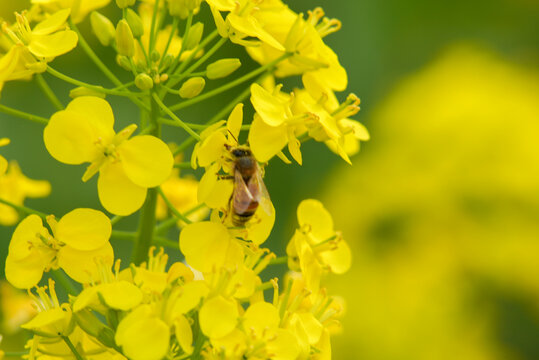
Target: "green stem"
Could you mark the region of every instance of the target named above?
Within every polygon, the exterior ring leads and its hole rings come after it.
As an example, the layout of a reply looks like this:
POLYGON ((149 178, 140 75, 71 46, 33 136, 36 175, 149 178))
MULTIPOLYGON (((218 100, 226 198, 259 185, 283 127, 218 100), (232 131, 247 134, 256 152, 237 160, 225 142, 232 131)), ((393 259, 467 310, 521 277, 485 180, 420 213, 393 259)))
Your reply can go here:
POLYGON ((154 5, 151 22, 150 33, 149 47, 148 51, 150 55, 154 49, 155 40, 157 28, 156 30, 157 20, 157 15, 159 11, 159 6, 160 0, 155 0, 154 5))
POLYGON ((47 72, 56 77, 64 81, 72 84, 90 89, 101 93, 119 96, 129 97, 133 95, 140 95, 142 94, 129 93, 122 91, 115 90, 111 89, 107 89, 97 85, 92 85, 70 77, 64 74, 63 74, 49 66, 48 65, 47 72))
POLYGON ((38 215, 41 219, 46 219, 47 215, 47 214, 28 208, 24 206, 17 205, 6 200, 0 198, 0 203, 2 203, 11 207, 17 210, 26 214, 33 214, 38 215))
MULTIPOLYGON (((185 28, 182 39, 185 40, 189 34, 192 23, 193 13, 194 12, 190 11, 187 19, 185 28)), ((178 54, 171 65, 170 68, 171 69, 170 74, 174 74, 176 70, 176 68, 181 60, 181 55, 182 55, 184 51, 184 47, 182 46, 178 54)))
POLYGON ((24 119, 35 122, 40 124, 45 125, 48 123, 48 119, 35 115, 11 108, 7 106, 3 105, 0 104, 0 112, 18 117, 24 119))
POLYGON ((160 60, 158 68, 160 69, 164 58, 167 53, 170 46, 172 40, 174 36, 177 31, 179 22, 179 18, 178 17, 174 17, 172 25, 170 34, 160 60))
POLYGON ((160 187, 158 187, 158 192, 172 213, 179 219, 183 221, 188 224, 192 223, 193 222, 179 212, 166 196, 160 187))
MULTIPOLYGON (((147 191, 147 197, 140 213, 139 227, 137 233, 138 234, 133 253, 133 261, 136 266, 147 260, 149 248, 152 246, 152 241, 156 220, 157 188, 149 188, 147 191)), ((155 99, 159 99, 153 91, 150 91, 150 103, 151 107, 150 118, 150 125, 154 127, 150 134, 159 138, 161 137, 161 128, 157 120, 160 116, 160 111, 159 106, 155 99)))
MULTIPOLYGON (((181 127, 187 132, 194 138, 198 141, 199 139, 200 141, 200 136, 195 132, 181 120, 160 100, 159 96, 155 93, 152 94, 153 99, 153 103, 154 102, 168 115, 178 123, 180 127, 181 127)), ((157 122, 158 117, 155 121, 157 122)))
POLYGON ((282 257, 278 257, 271 260, 269 262, 270 265, 284 264, 287 263, 288 259, 288 256, 280 256, 282 257))
POLYGON ((118 222, 124 218, 124 216, 116 215, 110 219, 111 225, 113 226, 118 223, 118 222))
POLYGON ((74 296, 78 294, 79 292, 71 281, 63 271, 59 269, 55 270, 52 270, 51 273, 52 277, 60 284, 69 295, 73 295, 74 296))
POLYGON ((22 356, 30 354, 27 352, 29 351, 22 351, 14 352, 6 351, 4 354, 5 357, 18 357, 22 358, 22 356))
MULTIPOLYGON (((137 38, 137 40, 138 44, 139 43, 141 50, 142 51, 147 63, 147 65, 150 69, 151 65, 151 61, 149 56, 142 42, 141 37, 137 38)), ((133 65, 132 68, 134 69, 133 65)))
POLYGON ((223 92, 247 81, 272 68, 280 62, 284 60, 292 55, 291 53, 285 53, 285 54, 271 62, 238 78, 235 80, 213 90, 206 93, 200 95, 191 99, 186 100, 175 105, 170 108, 173 111, 175 111, 192 105, 222 93, 223 92))
POLYGON ((70 337, 64 336, 61 337, 70 349, 74 355, 77 360, 83 360, 83 357, 79 354, 77 350, 69 338, 70 337))
POLYGON ((58 110, 63 110, 64 108, 63 104, 62 104, 43 77, 41 73, 36 75, 36 80, 38 84, 38 85, 42 91, 49 100, 54 107, 58 110))

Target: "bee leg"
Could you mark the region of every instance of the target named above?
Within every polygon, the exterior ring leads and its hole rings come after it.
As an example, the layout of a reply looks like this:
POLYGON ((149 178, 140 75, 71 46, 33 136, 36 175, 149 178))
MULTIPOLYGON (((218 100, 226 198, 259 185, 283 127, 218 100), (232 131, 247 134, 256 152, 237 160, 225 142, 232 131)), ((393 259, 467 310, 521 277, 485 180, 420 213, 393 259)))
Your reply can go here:
POLYGON ((234 176, 230 175, 221 175, 217 174, 218 180, 233 180, 234 178, 234 176))

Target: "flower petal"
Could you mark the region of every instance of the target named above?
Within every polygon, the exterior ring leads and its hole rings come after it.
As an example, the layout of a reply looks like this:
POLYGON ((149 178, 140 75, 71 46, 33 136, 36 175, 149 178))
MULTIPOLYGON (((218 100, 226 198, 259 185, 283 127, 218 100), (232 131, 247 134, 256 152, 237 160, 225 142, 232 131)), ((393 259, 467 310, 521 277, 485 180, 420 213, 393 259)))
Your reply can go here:
POLYGON ((228 118, 227 123, 227 129, 229 133, 227 136, 231 135, 237 143, 239 136, 243 120, 243 104, 239 102, 234 108, 228 118))
MULTIPOLYGON (((46 265, 41 257, 37 257, 32 254, 22 259, 15 259, 11 256, 7 255, 5 266, 5 277, 14 287, 22 289, 28 289, 36 286, 41 279, 46 265)), ((51 253, 50 260, 52 261, 54 254, 51 253)))
POLYGON ((249 306, 243 317, 243 325, 245 329, 253 330, 256 337, 262 338, 264 331, 273 331, 278 327, 280 320, 279 312, 274 305, 266 302, 258 302, 249 306))
POLYGON ((62 28, 66 23, 67 19, 70 15, 71 9, 63 9, 58 11, 44 20, 37 24, 32 30, 32 35, 47 35, 52 33, 62 28))
POLYGON ((103 166, 100 171, 98 182, 98 192, 101 203, 106 210, 114 214, 125 216, 129 215, 138 210, 143 204, 145 200, 147 191, 146 188, 134 184, 126 175, 120 163, 110 163, 103 166))
POLYGON ((320 252, 319 255, 323 262, 330 267, 332 272, 336 274, 342 274, 346 272, 350 269, 352 258, 351 251, 347 243, 343 240, 338 242, 336 249, 327 251, 320 252))
POLYGON ((140 289, 136 286, 126 281, 120 281, 103 284, 98 287, 98 292, 101 294, 104 301, 108 307, 118 310, 126 311, 131 309, 138 305, 142 301, 143 295, 140 289))
POLYGON ((186 354, 191 354, 194 350, 192 345, 193 341, 193 335, 191 327, 187 318, 183 315, 179 315, 175 321, 175 334, 178 341, 181 347, 186 354))
POLYGON ((112 227, 109 218, 101 212, 93 209, 84 208, 80 208, 72 211, 62 217, 59 221, 54 235, 57 240, 61 241, 69 246, 82 251, 86 251, 98 249, 107 243, 111 235, 112 227))
POLYGON ((67 245, 59 249, 57 256, 58 260, 58 264, 71 278, 80 283, 84 284, 94 282, 100 279, 96 259, 99 259, 100 263, 110 266, 112 265, 114 259, 113 248, 108 242, 100 248, 90 251, 81 251, 67 245))
POLYGON ((94 96, 80 96, 71 101, 65 109, 82 114, 91 114, 92 120, 101 130, 103 132, 107 132, 111 140, 114 135, 112 129, 114 125, 114 117, 112 109, 109 103, 105 99, 94 96))
POLYGON ((170 175, 173 167, 173 157, 168 146, 161 140, 153 136, 147 135, 137 136, 124 142, 118 147, 123 167, 128 178, 137 185, 143 187, 154 187, 159 185, 165 181, 170 175))
POLYGON ((326 240, 334 235, 334 227, 333 220, 330 213, 326 210, 320 201, 313 199, 306 199, 300 203, 297 210, 298 222, 300 226, 308 225, 309 230, 319 243, 320 242, 326 240))
POLYGON ((286 120, 288 111, 287 110, 288 104, 256 83, 251 84, 251 101, 256 111, 260 116, 261 119, 267 124, 274 127, 281 125, 286 120))
POLYGON ((71 30, 65 30, 49 35, 44 35, 34 36, 31 42, 28 46, 28 50, 34 55, 39 58, 53 58, 66 53, 76 47, 78 40, 77 33, 71 30))
POLYGON ((239 314, 236 302, 230 299, 227 299, 220 295, 217 296, 206 301, 200 309, 199 316, 200 328, 204 334, 211 338, 220 338, 231 332, 236 326, 239 314))
POLYGON ((260 116, 255 115, 254 119, 252 123, 248 137, 250 147, 256 159, 261 162, 266 162, 281 151, 288 141, 287 136, 287 128, 284 124, 274 127, 261 120, 260 116))

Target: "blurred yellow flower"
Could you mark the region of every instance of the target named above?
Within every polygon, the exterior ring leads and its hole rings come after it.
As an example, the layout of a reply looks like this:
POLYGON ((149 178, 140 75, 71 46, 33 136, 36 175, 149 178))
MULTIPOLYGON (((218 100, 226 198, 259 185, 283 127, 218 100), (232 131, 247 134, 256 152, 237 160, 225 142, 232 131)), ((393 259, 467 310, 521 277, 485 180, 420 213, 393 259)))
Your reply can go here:
POLYGON ((92 11, 104 7, 109 4, 112 0, 31 0, 32 4, 38 5, 47 12, 52 13, 62 9, 71 9, 71 16, 74 23, 76 24, 84 20, 85 17, 92 11))
POLYGON ((44 140, 46 148, 55 159, 67 164, 91 163, 83 177, 85 182, 99 171, 98 192, 101 203, 110 212, 119 215, 129 215, 141 207, 146 197, 147 188, 158 186, 169 177, 173 166, 173 158, 168 146, 161 140, 148 134, 129 138, 137 127, 133 124, 116 134, 113 129, 114 119, 111 107, 106 100, 96 97, 85 96, 74 99, 64 110, 54 113, 44 131, 44 140))
POLYGON ((401 359, 427 360, 440 359, 484 360, 519 358, 523 351, 516 339, 526 339, 537 325, 537 317, 535 304, 539 294, 539 241, 539 229, 536 219, 539 209, 539 169, 537 139, 539 132, 539 73, 502 60, 494 54, 469 45, 450 48, 433 63, 403 81, 375 112, 370 122, 379 146, 363 153, 362 167, 336 173, 328 188, 326 203, 345 231, 357 258, 351 271, 341 279, 332 279, 330 288, 348 297, 348 315, 343 321, 346 335, 336 338, 336 358, 401 359), (512 315, 517 312, 525 321, 525 326, 512 315), (350 286, 351 282, 360 284, 360 290, 350 286), (511 341, 506 338, 507 331, 511 332, 511 341))
MULTIPOLYGON (((36 198, 45 197, 50 194, 51 188, 49 181, 39 180, 33 180, 25 176, 22 172, 17 162, 11 160, 7 173, 3 174, 0 173, 0 198, 22 207, 26 198, 36 198)), ((4 204, 0 204, 0 224, 6 226, 14 225, 19 219, 19 213, 13 208, 4 204)))
POLYGON ((4 334, 12 334, 20 330, 20 326, 36 314, 36 309, 32 306, 33 302, 32 298, 26 293, 17 290, 5 280, 0 280, 0 307, 2 322, 0 326, 0 331, 4 334))

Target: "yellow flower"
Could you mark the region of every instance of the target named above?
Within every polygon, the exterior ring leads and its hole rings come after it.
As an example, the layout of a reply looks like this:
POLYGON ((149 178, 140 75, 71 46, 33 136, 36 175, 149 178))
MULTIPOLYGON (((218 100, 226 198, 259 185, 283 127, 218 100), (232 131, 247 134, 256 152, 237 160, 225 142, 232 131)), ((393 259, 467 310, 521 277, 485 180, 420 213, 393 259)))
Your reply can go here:
POLYGON ((231 0, 207 0, 212 12, 216 25, 221 36, 230 38, 232 42, 242 45, 246 47, 259 46, 263 44, 267 45, 279 51, 286 51, 282 44, 266 31, 262 27, 256 17, 252 16, 256 11, 257 2, 249 0, 238 2, 231 0), (226 20, 222 18, 220 11, 229 11, 228 15, 226 16, 226 20), (259 40, 251 40, 253 38, 259 40))
MULTIPOLYGON (((279 1, 261 2, 259 9, 253 16, 263 25, 263 29, 280 42, 292 56, 280 62, 276 66, 275 76, 282 77, 310 73, 314 75, 328 87, 336 91, 343 91, 347 86, 348 81, 345 69, 340 65, 337 55, 323 41, 323 37, 340 29, 341 24, 338 20, 325 18, 323 10, 319 8, 308 12, 308 18, 304 19, 302 14, 298 15, 279 1)), ((276 59, 284 54, 284 50, 278 50, 265 44, 257 47, 247 47, 246 50, 253 59, 261 64, 266 64, 276 59)))
POLYGON ((34 298, 34 302, 38 309, 38 314, 32 319, 20 327, 34 332, 40 335, 46 336, 51 338, 63 336, 67 336, 73 331, 74 325, 72 322, 72 315, 71 308, 68 303, 60 304, 55 291, 55 284, 53 280, 49 279, 48 285, 49 295, 46 294, 47 286, 35 288, 38 296, 32 295, 34 298))
POLYGON ((230 333, 236 326, 239 317, 238 306, 239 306, 235 300, 230 298, 226 298, 220 295, 218 295, 209 299, 206 299, 199 312, 199 319, 202 332, 211 339, 214 338, 220 338, 230 333))
POLYGON ((345 273, 351 266, 351 252, 347 243, 342 239, 342 235, 334 230, 332 217, 319 201, 312 199, 301 201, 297 211, 298 221, 300 227, 297 231, 287 247, 287 253, 289 257, 289 266, 293 269, 299 267, 305 278, 307 288, 314 291, 318 290, 321 276, 324 271, 328 270, 334 273, 339 274, 345 273))
MULTIPOLYGON (((3 174, 0 171, 0 198, 8 201, 16 205, 22 206, 26 197, 35 198, 44 197, 49 195, 51 190, 50 182, 42 180, 33 180, 23 175, 16 161, 11 161, 7 173, 3 174)), ((0 204, 0 224, 6 226, 14 225, 19 219, 19 215, 17 211, 10 206, 4 204, 0 204)))
POLYGON ((57 12, 52 15, 31 28, 28 19, 24 13, 20 14, 16 12, 16 24, 13 30, 4 25, 3 28, 7 33, 14 44, 23 44, 29 51, 33 55, 39 60, 50 62, 53 58, 66 53, 76 47, 78 40, 78 36, 74 31, 66 29, 66 21, 70 14, 71 9, 65 9, 57 12))
POLYGON ((117 215, 128 215, 139 209, 145 200, 147 188, 158 186, 168 178, 173 168, 173 157, 167 145, 158 138, 148 135, 136 136, 129 139, 137 126, 133 124, 116 134, 113 129, 114 119, 111 107, 107 101, 97 97, 85 96, 74 99, 65 110, 54 113, 44 131, 44 139, 47 150, 58 161, 69 164, 91 163, 83 177, 83 181, 86 181, 99 171, 98 188, 99 198, 105 209, 117 215))
POLYGON ((46 11, 52 13, 62 9, 71 9, 71 15, 73 22, 77 24, 83 20, 91 11, 104 7, 109 4, 111 0, 32 0, 31 3, 38 5, 46 11))
POLYGON ((37 64, 35 59, 26 47, 22 44, 15 44, 10 47, 9 51, 0 58, 0 93, 5 82, 15 80, 29 80, 36 71, 36 68, 28 65, 37 64))
MULTIPOLYGON (((4 175, 6 171, 8 166, 8 162, 7 161, 4 157, 0 155, 0 176, 4 175)), ((0 138, 0 147, 7 145, 11 142, 10 141, 8 138, 0 138)), ((0 86, 0 90, 1 92, 1 88, 0 86)), ((1 69, 1 65, 0 67, 1 69)), ((1 81, 0 83, 1 85, 1 81)))
POLYGON ((302 163, 302 158, 300 150, 300 143, 296 134, 304 128, 304 123, 310 119, 310 115, 303 115, 295 116, 292 112, 291 105, 293 98, 286 94, 280 91, 281 85, 274 87, 272 93, 254 82, 251 86, 251 101, 256 112, 249 134, 249 143, 254 155, 259 161, 266 162, 276 155, 279 155, 284 146, 288 144, 289 151, 293 158, 300 164, 302 163))
POLYGON ((101 212, 91 209, 80 208, 72 211, 64 216, 57 222, 52 215, 46 218, 52 231, 53 237, 43 225, 41 218, 36 215, 31 215, 26 218, 17 226, 10 242, 5 271, 7 280, 17 288, 29 288, 37 284, 41 278, 43 273, 51 268, 61 268, 72 278, 81 283, 88 283, 97 279, 98 268, 95 259, 101 259, 102 262, 112 264, 113 250, 109 242, 111 231, 110 220, 101 212))
POLYGON ((26 322, 37 313, 35 309, 32 305, 33 301, 27 294, 16 289, 6 281, 2 280, 0 282, 0 309, 2 316, 2 322, 0 326, 0 331, 5 334, 12 334, 20 330, 20 325, 26 322))

